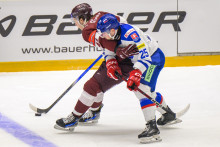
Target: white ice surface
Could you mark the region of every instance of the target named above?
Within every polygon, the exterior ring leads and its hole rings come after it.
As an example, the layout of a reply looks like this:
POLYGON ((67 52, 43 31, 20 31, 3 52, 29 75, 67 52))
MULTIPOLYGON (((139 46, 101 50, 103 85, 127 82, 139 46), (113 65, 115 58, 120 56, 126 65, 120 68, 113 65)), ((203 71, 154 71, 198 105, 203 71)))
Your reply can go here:
MULTIPOLYGON (((164 147, 220 147, 220 97, 219 93, 220 89, 220 66, 204 66, 202 67, 186 67, 164 68, 159 77, 156 91, 160 91, 168 105, 175 111, 179 110, 190 103, 191 107, 187 114, 182 117, 183 123, 172 126, 163 128, 159 127, 163 141, 158 143, 143 145, 139 143, 137 136, 145 127, 145 122, 137 99, 132 92, 126 89, 125 82, 119 85, 106 92, 104 100, 104 105, 99 123, 94 126, 78 126, 73 133, 58 131, 53 128, 56 120, 62 117, 66 117, 73 109, 76 102, 82 91, 83 85, 93 74, 95 71, 89 71, 48 113, 39 117, 34 116, 34 112, 28 107, 29 103, 41 108, 45 108, 52 104, 68 87, 72 82, 76 80, 83 71, 64 71, 40 72, 0 73, 0 113, 32 131, 49 141, 60 147, 68 147, 72 146, 77 147, 133 147, 139 146, 164 147)), ((13 146, 28 146, 23 142, 0 129, 0 146, 4 147, 13 146)))

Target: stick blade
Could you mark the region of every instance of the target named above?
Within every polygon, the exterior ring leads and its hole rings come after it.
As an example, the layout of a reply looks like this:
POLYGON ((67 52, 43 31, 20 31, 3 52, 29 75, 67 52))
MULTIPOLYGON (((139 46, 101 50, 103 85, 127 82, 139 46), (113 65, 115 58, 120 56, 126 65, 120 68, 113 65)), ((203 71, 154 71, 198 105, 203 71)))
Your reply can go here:
POLYGON ((44 113, 45 113, 45 114, 49 111, 50 107, 46 109, 41 109, 36 107, 31 104, 29 104, 29 107, 34 111, 41 114, 44 113))
POLYGON ((180 111, 176 113, 176 117, 178 118, 182 116, 189 110, 190 106, 190 104, 188 104, 185 108, 180 111))
POLYGON ((46 114, 48 111, 47 109, 42 109, 38 108, 31 104, 29 104, 29 107, 34 111, 41 114, 44 113, 46 114))
POLYGON ((30 109, 31 109, 36 112, 38 113, 37 109, 39 109, 31 104, 29 104, 30 109))

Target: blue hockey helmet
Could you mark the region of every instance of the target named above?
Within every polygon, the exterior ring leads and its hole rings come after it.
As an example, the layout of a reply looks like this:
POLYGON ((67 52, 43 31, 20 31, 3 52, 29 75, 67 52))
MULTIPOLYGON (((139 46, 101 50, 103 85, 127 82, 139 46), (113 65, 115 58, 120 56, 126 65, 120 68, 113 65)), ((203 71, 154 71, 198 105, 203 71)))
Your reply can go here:
POLYGON ((109 34, 111 29, 115 29, 116 30, 118 29, 120 24, 117 19, 113 14, 106 14, 100 18, 97 24, 97 30, 101 32, 102 33, 107 32, 109 34))

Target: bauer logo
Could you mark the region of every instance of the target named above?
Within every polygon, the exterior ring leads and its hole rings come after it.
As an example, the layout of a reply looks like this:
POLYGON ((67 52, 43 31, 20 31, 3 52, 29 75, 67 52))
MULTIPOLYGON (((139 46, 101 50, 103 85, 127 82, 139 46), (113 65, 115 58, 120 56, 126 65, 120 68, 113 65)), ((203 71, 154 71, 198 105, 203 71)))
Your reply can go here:
MULTIPOLYGON (((53 29, 56 29, 54 26, 57 21, 58 17, 57 15, 34 15, 29 18, 29 19, 22 35, 23 36, 35 36, 50 35, 53 29), (42 22, 44 20, 45 22, 41 23, 43 22, 38 23, 36 22, 41 20, 42 22), (33 31, 34 29, 38 29, 38 31, 33 31)), ((70 30, 66 30, 66 28, 71 26, 75 26, 70 20, 70 15, 64 15, 63 19, 66 19, 67 22, 64 22, 60 23, 57 29, 56 33, 58 35, 63 35, 80 34, 81 32, 81 30, 77 28, 77 29, 74 30, 75 27, 71 27, 74 29, 70 30)))
POLYGON ((15 25, 16 21, 16 17, 13 15, 11 15, 4 18, 5 19, 0 20, 0 33, 2 37, 7 37, 10 33, 15 25), (7 23, 10 22, 9 24, 7 23))
MULTIPOLYGON (((51 35, 52 31, 56 29, 56 35, 68 35, 81 34, 81 30, 75 27, 71 27, 71 26, 76 26, 69 20, 71 15, 67 14, 62 17, 63 18, 58 18, 58 15, 34 15, 30 16, 24 27, 18 27, 20 28, 24 28, 23 32, 20 36, 40 36, 51 35), (56 24, 58 23, 58 19, 61 19, 60 24, 56 24)), ((159 32, 161 29, 163 25, 168 25, 173 26, 169 29, 174 32, 181 31, 180 25, 184 20, 186 15, 186 11, 169 11, 167 12, 161 12, 159 16, 155 18, 155 13, 153 12, 135 12, 129 13, 127 18, 125 18, 129 24, 136 25, 144 25, 147 27, 141 27, 140 29, 145 32, 145 31, 149 31, 148 24, 151 24, 152 22, 156 22, 152 28, 152 32, 159 32), (146 19, 138 20, 138 19, 140 16, 145 18, 146 19), (155 21, 152 20, 157 20, 155 21)), ((10 34, 14 27, 16 22, 16 17, 15 15, 9 15, 11 16, 7 16, 0 21, 0 32, 3 37, 7 37, 10 34), (11 20, 10 24, 6 27, 3 26, 4 22, 10 21, 11 20)), ((119 15, 123 17, 125 13, 116 13, 119 15)), ((18 15, 17 19, 19 19, 18 15)))

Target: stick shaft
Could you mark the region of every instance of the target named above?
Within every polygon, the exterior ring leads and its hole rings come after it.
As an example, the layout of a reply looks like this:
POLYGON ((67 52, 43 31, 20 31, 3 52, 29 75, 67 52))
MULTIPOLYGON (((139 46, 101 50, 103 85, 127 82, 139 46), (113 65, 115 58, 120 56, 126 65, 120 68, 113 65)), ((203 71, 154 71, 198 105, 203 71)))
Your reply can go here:
POLYGON ((39 113, 46 113, 58 103, 68 91, 80 80, 91 68, 103 57, 104 53, 102 53, 87 69, 70 85, 56 100, 56 101, 53 102, 49 107, 45 109, 41 109, 36 107, 32 105, 30 105, 30 108, 33 110, 38 112, 39 113))
POLYGON ((59 98, 48 108, 50 108, 49 111, 63 96, 79 81, 93 66, 102 58, 103 54, 102 54, 87 68, 72 84, 59 96, 59 98))
MULTIPOLYGON (((157 104, 155 105, 161 108, 168 113, 172 114, 173 115, 177 115, 171 111, 163 106, 159 103, 153 98, 151 97, 139 88, 137 88, 137 92, 138 91, 149 99, 154 103, 157 104)), ((119 78, 126 82, 127 82, 127 79, 126 79, 121 75, 117 72, 115 72, 115 75, 119 78)))

